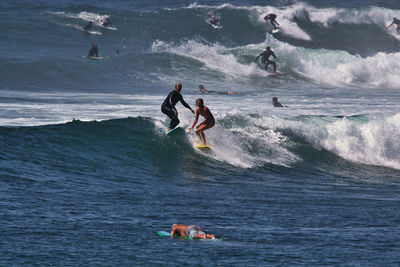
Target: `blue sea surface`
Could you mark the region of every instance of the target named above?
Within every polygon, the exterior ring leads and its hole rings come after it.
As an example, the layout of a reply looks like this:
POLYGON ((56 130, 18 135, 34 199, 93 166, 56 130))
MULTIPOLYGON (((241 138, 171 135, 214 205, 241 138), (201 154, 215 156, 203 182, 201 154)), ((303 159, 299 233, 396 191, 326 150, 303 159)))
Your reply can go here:
POLYGON ((400 2, 392 0, 345 1, 243 0, 213 1, 152 0, 78 1, 18 1, 2 0, 0 6, 0 58, 0 266, 7 266, 304 266, 400 266, 400 76, 400 38, 395 25, 386 29, 395 16, 400 17, 400 2), (196 98, 202 98, 215 117, 216 125, 205 132, 212 151, 196 150, 197 137, 187 131, 194 121, 194 115, 178 102, 177 107, 180 124, 187 134, 167 136, 170 119, 159 110, 165 98, 178 82, 183 84, 182 96, 194 109, 196 98), (169 232, 173 223, 199 225, 223 242, 204 242, 158 236, 157 231, 169 232), (275 52, 278 71, 286 76, 271 76, 272 66, 265 70, 262 62, 253 60, 268 46, 275 52), (272 26, 263 19, 269 13, 276 13, 281 32, 272 35, 272 26), (100 59, 86 58, 93 41, 98 44, 100 59), (220 26, 214 29, 208 22, 213 13, 219 20, 220 26), (274 108, 271 99, 276 96, 285 108, 274 108), (197 88, 201 84, 207 89, 221 93, 203 94, 197 88), (111 29, 100 26, 107 16, 112 21, 111 29), (90 32, 82 29, 90 21, 94 23, 90 32))

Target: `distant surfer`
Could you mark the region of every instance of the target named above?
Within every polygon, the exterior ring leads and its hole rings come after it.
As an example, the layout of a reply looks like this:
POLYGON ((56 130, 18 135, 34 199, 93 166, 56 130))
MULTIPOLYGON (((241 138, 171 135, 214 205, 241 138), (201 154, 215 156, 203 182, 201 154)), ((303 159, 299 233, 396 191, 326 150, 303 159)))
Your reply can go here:
POLYGON ((218 26, 218 24, 219 20, 213 15, 211 19, 209 20, 210 24, 215 25, 213 26, 218 26))
POLYGON ((272 103, 274 107, 283 107, 283 105, 282 104, 278 102, 278 98, 277 97, 273 97, 272 99, 272 103))
POLYGON ((235 93, 233 91, 219 92, 205 89, 203 85, 201 83, 198 87, 199 91, 202 93, 217 94, 227 94, 231 95, 235 93))
POLYGON ((277 74, 276 67, 276 63, 273 61, 269 60, 269 57, 272 56, 276 59, 277 58, 274 53, 270 48, 269 46, 265 48, 267 49, 261 53, 257 57, 254 61, 254 62, 258 62, 257 61, 259 57, 262 57, 261 60, 265 65, 265 70, 267 70, 268 66, 272 64, 273 65, 274 73, 275 74, 277 74))
POLYGON ((279 26, 280 25, 276 20, 277 15, 272 13, 267 15, 263 18, 268 22, 268 19, 274 28, 274 29, 278 29, 277 28, 276 24, 277 25, 279 26))
POLYGON ((112 24, 109 17, 108 17, 106 18, 105 18, 104 22, 102 24, 103 27, 111 27, 112 25, 112 24))
POLYGON ((192 113, 195 113, 193 109, 185 102, 181 94, 180 93, 182 89, 182 84, 178 83, 175 86, 174 90, 169 93, 167 97, 164 101, 161 107, 161 111, 168 116, 171 120, 170 124, 169 129, 170 130, 174 129, 180 122, 178 118, 178 112, 175 106, 178 102, 181 102, 187 109, 191 110, 192 113))
POLYGON ((189 128, 189 132, 192 132, 193 129, 196 125, 198 121, 199 115, 202 115, 205 119, 204 121, 199 124, 196 128, 196 132, 197 136, 201 139, 202 145, 207 145, 205 136, 204 131, 205 130, 212 128, 215 124, 215 120, 211 112, 208 108, 207 106, 204 106, 204 102, 202 98, 200 98, 196 100, 196 106, 198 107, 196 111, 195 119, 193 123, 191 128, 189 128))
POLYGON ((98 57, 98 48, 97 43, 93 42, 92 45, 91 49, 89 50, 88 57, 98 57))
POLYGON ((187 237, 191 239, 215 239, 215 236, 211 234, 206 234, 205 232, 200 226, 196 225, 185 225, 173 224, 172 226, 170 235, 173 237, 176 235, 180 237, 187 237))
POLYGON ((397 25, 396 30, 399 35, 400 33, 400 20, 395 17, 394 16, 392 23, 385 28, 387 29, 393 25, 394 24, 396 24, 397 25))
POLYGON ((93 23, 91 20, 87 25, 82 28, 86 31, 87 31, 92 29, 92 25, 93 23))

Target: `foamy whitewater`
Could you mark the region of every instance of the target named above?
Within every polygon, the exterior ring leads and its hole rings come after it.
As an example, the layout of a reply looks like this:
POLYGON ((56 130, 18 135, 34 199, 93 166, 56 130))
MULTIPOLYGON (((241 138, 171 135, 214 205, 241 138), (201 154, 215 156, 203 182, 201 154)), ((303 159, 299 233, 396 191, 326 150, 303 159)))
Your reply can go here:
MULTIPOLYGON (((306 266, 325 265, 398 266, 400 234, 398 209, 400 188, 400 37, 394 25, 386 29, 395 17, 400 17, 400 4, 395 1, 243 1, 105 1, 42 1, 30 4, 6 0, 0 3, 2 29, 0 37, 0 185, 2 249, 0 265, 149 265, 306 266), (202 97, 216 119, 216 126, 206 131, 207 142, 212 146, 211 154, 193 148, 198 139, 194 133, 175 138, 165 135, 170 121, 161 111, 161 104, 177 82, 183 83, 182 96, 195 109, 195 99, 202 97), (173 223, 199 224, 224 242, 198 242, 160 237, 156 231, 168 231, 173 223), (268 45, 275 52, 278 71, 288 75, 276 76, 256 58, 268 45), (268 13, 276 13, 280 31, 273 34, 271 24, 263 19, 268 13), (100 59, 90 59, 86 57, 93 42, 98 43, 100 59), (208 90, 235 94, 202 94, 197 88, 201 83, 208 90), (219 19, 219 26, 215 28, 208 23, 212 13, 219 19), (272 97, 277 97, 284 108, 272 107, 272 97), (112 27, 101 26, 106 18, 110 18, 112 27), (91 20, 93 25, 89 32, 83 29, 91 20)), ((180 126, 187 131, 195 116, 178 102, 180 126)))

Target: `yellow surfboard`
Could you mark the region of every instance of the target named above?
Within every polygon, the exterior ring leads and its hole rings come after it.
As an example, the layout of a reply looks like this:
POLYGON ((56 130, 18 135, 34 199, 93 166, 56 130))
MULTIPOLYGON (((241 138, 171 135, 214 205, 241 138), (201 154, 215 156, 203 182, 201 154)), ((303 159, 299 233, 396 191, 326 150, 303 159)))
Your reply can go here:
POLYGON ((211 146, 198 144, 199 145, 195 145, 195 147, 201 150, 208 151, 208 150, 212 150, 212 147, 211 146))

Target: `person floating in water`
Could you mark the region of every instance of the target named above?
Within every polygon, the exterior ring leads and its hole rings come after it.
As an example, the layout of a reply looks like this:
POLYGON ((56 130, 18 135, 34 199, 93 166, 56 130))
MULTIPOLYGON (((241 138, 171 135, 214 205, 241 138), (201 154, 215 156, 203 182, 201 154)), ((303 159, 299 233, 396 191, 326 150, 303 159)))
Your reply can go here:
POLYGON ((171 230, 170 236, 174 238, 175 235, 181 237, 187 237, 191 239, 215 239, 215 236, 211 234, 206 234, 204 230, 199 226, 195 225, 185 225, 173 224, 171 230))
POLYGON ((169 130, 171 130, 177 126, 180 122, 178 118, 178 112, 175 106, 178 102, 181 102, 187 109, 191 110, 192 113, 195 113, 193 109, 185 102, 181 94, 180 93, 182 89, 182 84, 178 83, 175 86, 174 90, 169 93, 167 97, 164 101, 161 107, 161 111, 168 116, 171 120, 169 127, 169 130))
POLYGON ((280 24, 275 20, 277 16, 276 14, 272 14, 272 13, 267 15, 263 18, 268 22, 268 19, 272 25, 274 29, 278 29, 277 28, 276 24, 277 25, 279 26, 280 24))
POLYGON ((394 24, 396 24, 397 25, 396 30, 399 35, 400 33, 400 20, 395 17, 394 16, 392 23, 385 28, 387 29, 393 25, 394 24))
POLYGON ((204 131, 205 130, 212 128, 215 124, 215 120, 211 112, 206 105, 204 107, 204 103, 202 98, 200 98, 196 100, 196 105, 198 108, 196 111, 195 119, 193 123, 191 128, 189 128, 189 132, 192 132, 193 129, 196 125, 198 121, 199 115, 202 115, 205 119, 204 121, 199 124, 196 128, 196 132, 197 136, 201 139, 202 145, 207 145, 205 136, 204 131))
POLYGON ((219 92, 205 89, 203 85, 201 83, 198 87, 198 90, 202 93, 217 94, 229 94, 231 95, 235 93, 233 91, 219 92))
POLYGON ((105 19, 102 24, 103 27, 111 27, 112 25, 112 24, 109 17, 105 18, 105 19))
POLYGON ((98 57, 98 48, 97 43, 93 42, 92 45, 91 49, 89 50, 88 57, 92 57, 94 56, 98 57))
POLYGON ((87 25, 82 28, 87 31, 92 29, 92 25, 93 23, 91 20, 87 25))
POLYGON ((257 62, 258 58, 261 57, 262 57, 261 62, 265 64, 265 69, 266 71, 268 67, 271 63, 273 65, 274 73, 277 74, 276 67, 276 63, 273 61, 269 60, 269 57, 272 56, 276 59, 278 59, 277 58, 274 53, 270 48, 269 46, 265 48, 267 49, 261 53, 257 57, 254 62, 257 62))
POLYGON ((218 24, 219 20, 213 15, 211 19, 208 21, 213 25, 218 26, 218 24))
POLYGON ((272 99, 272 103, 274 107, 283 107, 283 105, 282 104, 278 102, 278 98, 277 97, 273 97, 272 99))

